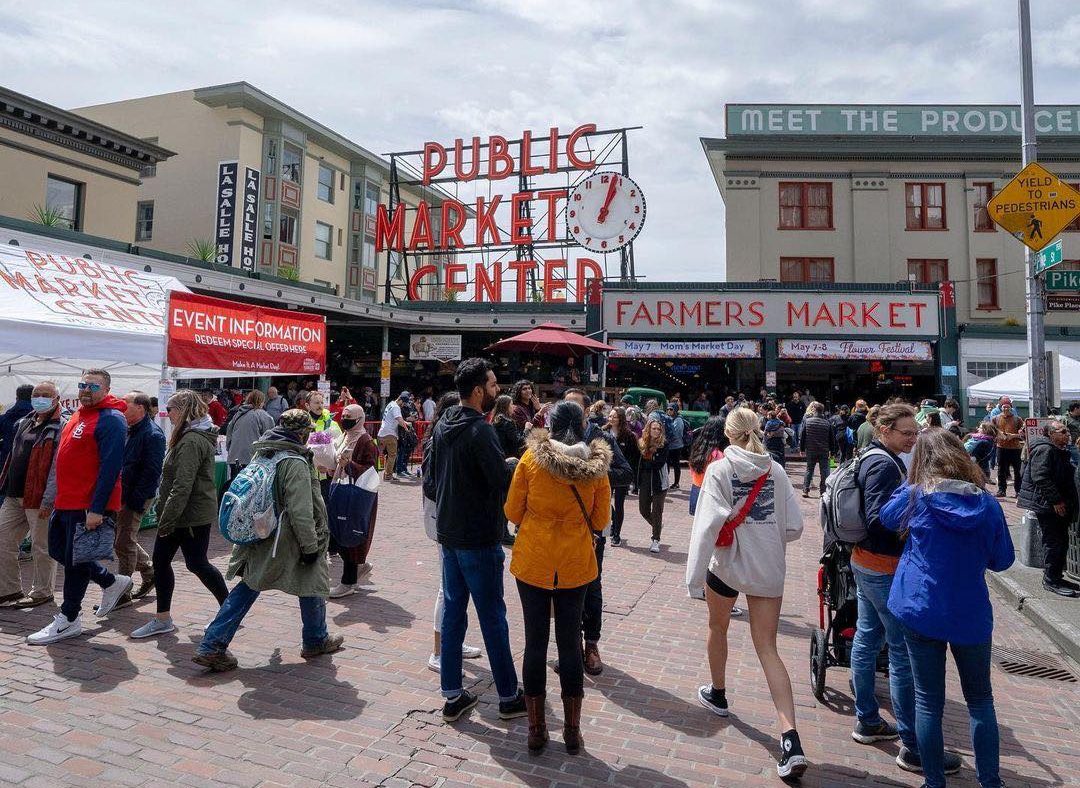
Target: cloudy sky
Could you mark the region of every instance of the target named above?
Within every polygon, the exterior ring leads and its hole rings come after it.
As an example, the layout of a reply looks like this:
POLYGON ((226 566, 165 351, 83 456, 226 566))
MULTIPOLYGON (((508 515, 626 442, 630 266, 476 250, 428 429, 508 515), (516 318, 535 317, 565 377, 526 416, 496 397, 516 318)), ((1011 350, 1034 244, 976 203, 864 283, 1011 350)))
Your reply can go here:
MULTIPOLYGON (((549 0, 377 0, 145 3, 115 1, 30 3, 0 0, 1 81, 8 87, 67 108, 244 79, 376 152, 415 149, 424 141, 494 133, 520 137, 521 131, 594 122, 603 127, 643 125, 631 140, 631 169, 649 199, 648 221, 636 245, 638 273, 654 280, 720 280, 724 270, 723 206, 698 138, 722 135, 725 102, 1017 103, 1016 2, 1005 0, 549 0)), ((1080 4, 1074 0, 1034 0, 1036 99, 1041 103, 1080 103, 1080 4)))

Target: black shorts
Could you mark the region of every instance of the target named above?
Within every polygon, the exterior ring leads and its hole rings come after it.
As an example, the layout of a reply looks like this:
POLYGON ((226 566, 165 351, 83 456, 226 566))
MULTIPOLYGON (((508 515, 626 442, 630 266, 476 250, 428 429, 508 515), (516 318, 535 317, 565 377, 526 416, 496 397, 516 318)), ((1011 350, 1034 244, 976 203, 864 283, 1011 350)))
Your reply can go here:
POLYGON ((707 573, 707 579, 706 583, 707 587, 720 596, 725 598, 734 599, 738 597, 739 593, 738 591, 730 587, 714 574, 711 571, 707 573))

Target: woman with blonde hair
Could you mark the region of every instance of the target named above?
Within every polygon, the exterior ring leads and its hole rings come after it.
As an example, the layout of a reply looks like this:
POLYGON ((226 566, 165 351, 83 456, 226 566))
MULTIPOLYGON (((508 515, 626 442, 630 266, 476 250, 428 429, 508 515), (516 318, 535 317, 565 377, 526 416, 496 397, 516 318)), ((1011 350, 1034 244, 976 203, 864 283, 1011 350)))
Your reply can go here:
POLYGON ((637 475, 640 514, 651 526, 651 539, 650 552, 659 554, 665 500, 669 482, 667 467, 669 452, 666 441, 664 424, 657 419, 648 419, 645 424, 642 436, 638 441, 640 454, 637 475))
POLYGON ((218 432, 208 414, 208 406, 196 391, 181 389, 168 399, 166 408, 172 429, 164 462, 156 511, 158 526, 152 557, 156 591, 157 616, 131 633, 131 637, 139 639, 160 635, 176 630, 170 614, 175 578, 171 564, 178 550, 183 552, 186 566, 214 596, 220 607, 229 593, 221 572, 209 562, 207 555, 212 525, 216 523, 218 514, 217 492, 214 480, 215 452, 218 432))
POLYGON ((765 450, 759 420, 751 409, 740 407, 732 411, 725 421, 725 433, 730 442, 722 458, 708 465, 702 484, 691 536, 686 575, 689 596, 706 599, 709 610, 709 630, 707 646, 712 682, 699 688, 698 701, 718 716, 728 716, 726 688, 727 633, 733 606, 740 592, 747 595, 751 636, 779 718, 781 752, 776 769, 780 777, 796 777, 804 773, 808 765, 796 729, 794 702, 789 675, 775 647, 786 574, 786 544, 802 535, 803 523, 795 493, 786 473, 765 450))

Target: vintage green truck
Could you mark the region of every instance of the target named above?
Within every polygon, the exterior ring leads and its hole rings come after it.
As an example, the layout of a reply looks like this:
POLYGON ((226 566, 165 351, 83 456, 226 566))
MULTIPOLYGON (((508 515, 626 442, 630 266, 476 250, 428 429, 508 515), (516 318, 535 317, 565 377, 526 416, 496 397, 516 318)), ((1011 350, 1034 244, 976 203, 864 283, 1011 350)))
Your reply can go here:
MULTIPOLYGON (((640 408, 644 408, 645 403, 652 399, 657 401, 661 408, 666 409, 667 401, 666 395, 661 390, 639 387, 630 387, 622 395, 624 399, 629 399, 630 403, 640 408)), ((697 430, 706 422, 710 415, 707 411, 680 410, 680 414, 692 430, 697 430)))

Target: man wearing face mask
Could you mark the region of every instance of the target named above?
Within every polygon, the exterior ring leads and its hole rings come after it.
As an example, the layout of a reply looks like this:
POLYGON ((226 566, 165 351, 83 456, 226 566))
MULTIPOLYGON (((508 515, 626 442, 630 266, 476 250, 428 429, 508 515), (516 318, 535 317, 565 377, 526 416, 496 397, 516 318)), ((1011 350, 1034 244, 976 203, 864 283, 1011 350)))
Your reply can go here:
POLYGON ((0 509, 0 605, 22 608, 35 607, 52 601, 57 564, 48 556, 48 520, 55 497, 54 461, 60 433, 67 420, 61 415, 57 387, 51 382, 43 382, 31 388, 30 406, 32 410, 15 425, 9 454, 0 471, 0 491, 5 496, 0 509), (18 561, 19 544, 29 531, 31 537, 33 569, 30 592, 22 593, 18 561))

